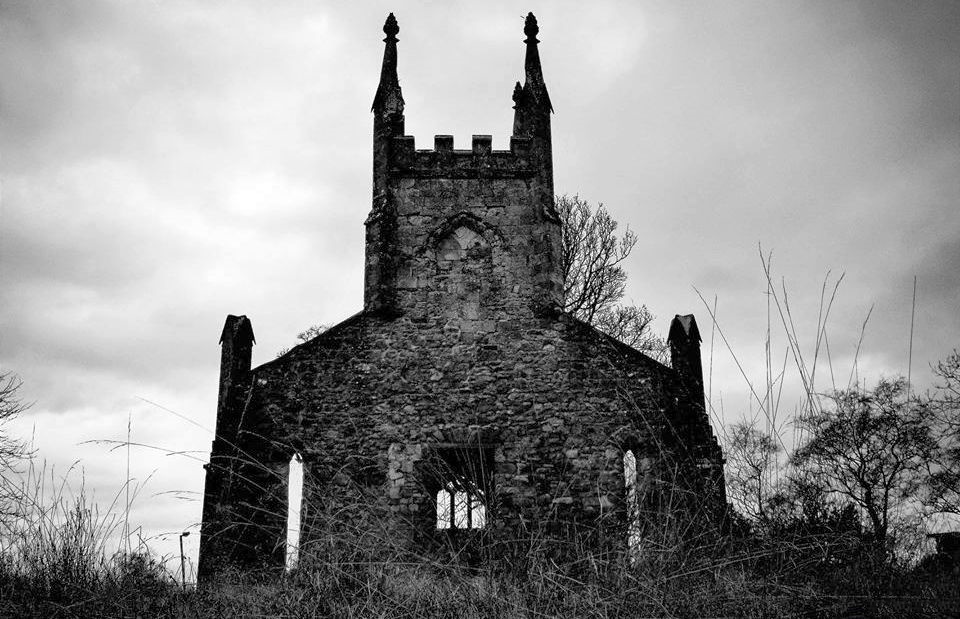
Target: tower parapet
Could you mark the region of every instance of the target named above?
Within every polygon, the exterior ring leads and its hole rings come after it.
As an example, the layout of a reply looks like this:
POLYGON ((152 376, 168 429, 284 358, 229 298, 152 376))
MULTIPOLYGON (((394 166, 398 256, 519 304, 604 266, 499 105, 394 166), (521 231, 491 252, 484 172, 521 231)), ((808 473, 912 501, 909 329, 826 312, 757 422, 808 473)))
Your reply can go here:
POLYGON ((493 150, 491 135, 473 135, 470 149, 454 149, 453 137, 448 135, 437 135, 434 139, 434 149, 415 149, 415 136, 402 136, 393 138, 390 173, 407 178, 531 178, 539 174, 540 170, 531 154, 532 138, 524 136, 511 136, 509 150, 493 150))

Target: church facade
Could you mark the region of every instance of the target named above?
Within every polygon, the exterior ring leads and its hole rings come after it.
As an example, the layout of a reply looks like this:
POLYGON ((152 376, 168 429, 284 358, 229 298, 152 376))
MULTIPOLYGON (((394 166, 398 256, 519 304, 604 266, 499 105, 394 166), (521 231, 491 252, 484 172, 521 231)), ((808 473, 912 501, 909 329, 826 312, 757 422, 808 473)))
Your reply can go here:
POLYGON ((513 92, 515 119, 508 150, 493 150, 490 136, 475 135, 469 150, 454 149, 452 136, 436 135, 432 149, 421 151, 404 131, 404 103, 397 75, 397 23, 392 14, 387 20, 382 74, 374 100, 372 209, 366 222, 364 307, 359 313, 270 362, 251 369, 253 329, 246 316, 229 316, 223 329, 216 434, 206 472, 199 578, 210 578, 225 566, 283 565, 286 550, 288 469, 292 458, 302 459, 304 470, 301 546, 308 544, 333 512, 361 524, 372 512, 358 497, 373 497, 377 513, 390 518, 398 535, 423 548, 482 547, 487 558, 532 527, 562 535, 574 522, 625 544, 639 510, 663 504, 662 495, 683 486, 697 504, 720 515, 725 505, 721 453, 705 412, 699 335, 693 315, 675 317, 670 329, 671 368, 563 313, 559 255, 561 227, 554 205, 550 117, 552 110, 539 59, 536 18, 526 17, 525 79, 513 92))

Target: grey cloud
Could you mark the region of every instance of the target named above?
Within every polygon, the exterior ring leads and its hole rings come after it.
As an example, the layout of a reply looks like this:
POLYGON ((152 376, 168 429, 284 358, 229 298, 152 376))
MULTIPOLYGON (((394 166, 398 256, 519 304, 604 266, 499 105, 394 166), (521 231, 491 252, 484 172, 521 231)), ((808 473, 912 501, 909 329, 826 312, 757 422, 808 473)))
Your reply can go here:
MULTIPOLYGON (((22 371, 38 413, 59 421, 83 413, 88 437, 122 428, 128 410, 144 415, 148 440, 206 450, 207 439, 130 402, 134 395, 158 398, 212 424, 220 326, 227 312, 251 315, 257 335, 255 363, 266 361, 307 325, 344 319, 362 303, 363 223, 370 201, 370 105, 379 71, 383 17, 394 8, 400 21, 400 77, 407 103, 407 128, 426 149, 435 133, 454 133, 460 146, 474 133, 492 132, 496 147, 505 147, 512 123, 510 94, 523 66, 522 14, 511 2, 393 7, 385 2, 320 6, 309 3, 90 3, 5 2, 0 15, 0 137, 4 166, 0 256, 3 367, 22 371)), ((901 372, 906 358, 912 278, 917 273, 920 287, 914 369, 939 357, 960 338, 956 309, 960 187, 958 10, 956 4, 875 2, 775 4, 760 2, 630 4, 566 2, 532 7, 540 19, 544 69, 553 100, 557 189, 602 202, 642 238, 629 265, 629 295, 654 310, 664 328, 674 313, 696 312, 702 326, 710 322, 692 286, 718 301, 721 326, 749 371, 762 373, 766 304, 757 243, 774 252, 775 275, 785 277, 804 345, 812 346, 821 281, 827 270, 848 273, 830 321, 830 341, 838 368, 850 362, 865 312, 876 303, 863 354, 872 372, 901 372)), ((714 393, 724 392, 731 415, 751 407, 731 358, 717 345, 714 393)), ((159 530, 198 516, 192 508, 163 507, 166 518, 139 512, 159 530)), ((97 485, 109 485, 115 462, 85 449, 97 485)), ((56 449, 67 449, 61 423, 47 424, 56 449)), ((171 467, 194 485, 201 476, 194 468, 171 467)))

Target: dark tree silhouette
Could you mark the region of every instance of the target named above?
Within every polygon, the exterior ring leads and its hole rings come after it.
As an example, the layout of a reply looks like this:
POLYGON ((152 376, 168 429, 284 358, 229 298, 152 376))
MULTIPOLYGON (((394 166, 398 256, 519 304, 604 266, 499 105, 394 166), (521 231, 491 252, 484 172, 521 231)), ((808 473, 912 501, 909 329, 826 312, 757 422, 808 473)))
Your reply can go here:
POLYGON ((927 502, 935 511, 942 513, 960 514, 960 352, 954 350, 947 358, 939 362, 933 370, 938 379, 935 391, 929 395, 929 407, 940 425, 938 435, 940 452, 935 460, 931 463, 930 492, 927 502))
POLYGON ((860 509, 867 519, 873 539, 880 548, 885 548, 894 509, 908 501, 916 499, 925 477, 926 467, 936 453, 937 445, 933 435, 934 421, 924 401, 909 395, 907 382, 903 378, 881 379, 873 390, 855 388, 838 391, 830 395, 833 405, 800 421, 808 437, 793 456, 795 466, 828 492, 847 497, 860 509))
MULTIPOLYGON (((310 341, 324 332, 330 327, 322 323, 318 323, 310 326, 296 336, 299 343, 304 343, 310 341)), ((284 348, 277 353, 277 357, 283 356, 291 350, 291 348, 284 348)))
POLYGON ((556 198, 556 208, 561 220, 561 273, 564 279, 564 310, 611 336, 661 361, 668 358, 665 342, 652 332, 651 324, 654 317, 645 305, 622 305, 627 277, 622 265, 638 241, 637 235, 627 228, 621 236, 617 235, 618 224, 600 202, 594 210, 586 200, 565 195, 556 198))
POLYGON ((779 464, 777 458, 780 448, 773 436, 756 428, 756 423, 741 422, 729 427, 725 442, 725 449, 728 498, 736 509, 752 522, 761 523, 766 522, 772 496, 775 489, 770 477, 779 464))
POLYGON ((0 513, 9 514, 9 499, 17 493, 18 481, 14 476, 18 462, 27 455, 27 449, 25 443, 17 438, 11 437, 5 425, 30 407, 21 399, 19 392, 23 382, 12 372, 0 373, 0 485, 0 513))

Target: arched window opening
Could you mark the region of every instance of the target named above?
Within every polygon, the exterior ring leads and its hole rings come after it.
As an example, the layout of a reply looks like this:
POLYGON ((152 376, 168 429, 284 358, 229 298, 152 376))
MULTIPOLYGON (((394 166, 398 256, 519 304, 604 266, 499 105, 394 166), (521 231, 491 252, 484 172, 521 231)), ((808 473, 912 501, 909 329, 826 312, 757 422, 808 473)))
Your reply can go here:
POLYGON ((628 549, 632 551, 638 550, 640 546, 640 520, 638 494, 638 474, 636 457, 632 450, 626 450, 623 457, 623 468, 625 487, 625 496, 627 527, 627 539, 628 549))
POLYGON ((299 549, 304 476, 302 457, 298 454, 294 454, 289 463, 288 468, 287 524, 286 531, 286 549, 285 568, 290 570, 296 567, 299 557, 299 549))

